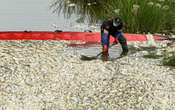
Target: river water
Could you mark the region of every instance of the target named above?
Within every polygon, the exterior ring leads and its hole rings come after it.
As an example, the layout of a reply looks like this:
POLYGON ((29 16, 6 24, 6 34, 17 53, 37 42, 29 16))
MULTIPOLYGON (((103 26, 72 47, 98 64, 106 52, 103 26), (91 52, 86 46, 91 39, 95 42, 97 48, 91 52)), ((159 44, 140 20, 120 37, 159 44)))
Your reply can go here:
POLYGON ((21 31, 25 30, 38 31, 53 31, 57 29, 65 31, 82 31, 89 27, 88 26, 84 24, 82 24, 76 23, 77 16, 75 15, 71 16, 71 18, 64 18, 64 15, 62 14, 53 13, 51 8, 50 7, 53 2, 52 0, 26 0, 2 0, 0 6, 0 16, 1 14, 0 21, 0 31, 21 31), (80 28, 82 27, 77 27, 75 26, 79 25, 83 27, 84 29, 80 28), (57 26, 56 28, 51 25, 55 24, 57 26))
MULTIPOLYGON (((23 0, 2 0, 0 6, 0 16, 1 14, 0 21, 0 31, 22 31, 26 30, 31 31, 53 31, 57 30, 70 31, 79 31, 84 32, 82 31, 88 30, 97 31, 95 30, 93 30, 88 27, 88 24, 84 24, 78 23, 75 21, 79 18, 78 17, 77 15, 74 15, 69 18, 65 18, 63 13, 58 15, 57 13, 53 13, 51 8, 50 7, 53 2, 52 0, 48 1, 49 0, 27 0, 29 1, 23 0), (57 26, 55 28, 53 25, 53 24, 57 26)), ((90 55, 94 55, 98 54, 101 50, 101 45, 97 44, 99 45, 89 45, 88 49, 83 47, 79 48, 76 47, 72 50, 78 50, 78 52, 83 53, 90 55)), ((119 52, 119 46, 117 46, 113 47, 118 49, 111 49, 111 53, 112 51, 115 58, 116 50, 118 54, 119 52)), ((98 32, 98 27, 97 29, 98 32)))

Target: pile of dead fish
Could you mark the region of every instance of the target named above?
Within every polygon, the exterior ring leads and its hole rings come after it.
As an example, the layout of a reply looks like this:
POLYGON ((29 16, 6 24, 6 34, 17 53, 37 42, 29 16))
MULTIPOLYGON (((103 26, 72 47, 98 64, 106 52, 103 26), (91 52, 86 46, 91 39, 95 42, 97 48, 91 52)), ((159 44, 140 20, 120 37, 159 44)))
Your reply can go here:
MULTIPOLYGON (((146 59, 141 56, 149 53, 146 51, 139 51, 128 55, 128 56, 112 61, 108 61, 104 62, 100 60, 86 61, 80 61, 80 54, 76 51, 67 46, 68 41, 40 41, 22 40, 20 41, 0 41, 0 110, 73 110, 144 110, 171 110, 175 109, 175 70, 161 65, 161 59, 146 59)), ((174 47, 166 47, 167 41, 159 41, 157 44, 157 52, 161 54, 164 47, 173 50, 175 49, 174 47)), ((147 44, 135 43, 129 43, 129 45, 134 45, 137 49, 139 45, 148 46, 147 44)))

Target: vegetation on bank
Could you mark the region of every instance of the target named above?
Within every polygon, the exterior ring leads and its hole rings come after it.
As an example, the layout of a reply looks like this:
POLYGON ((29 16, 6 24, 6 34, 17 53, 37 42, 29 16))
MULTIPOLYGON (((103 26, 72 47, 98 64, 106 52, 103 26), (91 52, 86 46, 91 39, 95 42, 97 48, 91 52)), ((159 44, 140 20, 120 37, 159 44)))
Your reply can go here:
POLYGON ((147 55, 142 56, 145 58, 157 59, 161 57, 162 57, 162 55, 158 55, 154 52, 152 52, 147 55))
POLYGON ((143 58, 156 59, 161 59, 161 64, 159 65, 167 66, 171 66, 175 67, 175 51, 169 51, 165 49, 165 50, 160 53, 162 54, 157 54, 156 50, 158 49, 155 47, 144 47, 140 46, 136 48, 137 47, 129 46, 130 54, 135 53, 139 51, 146 51, 149 53, 145 55, 143 55, 143 58))
POLYGON ((175 0, 54 0, 51 6, 53 12, 61 13, 59 12, 63 11, 67 17, 71 16, 72 14, 76 14, 80 15, 78 21, 82 22, 85 20, 84 19, 88 18, 90 24, 91 23, 101 23, 103 20, 111 18, 116 16, 120 16, 123 20, 124 24, 124 31, 126 32, 133 33, 140 32, 138 33, 149 32, 147 31, 156 33, 154 32, 164 33, 175 32, 175 0))
POLYGON ((165 53, 162 61, 163 65, 168 66, 175 66, 175 52, 174 51, 170 52, 166 52, 165 50, 164 54, 165 53), (167 53, 168 53, 168 54, 167 55, 167 53))
POLYGON ((142 56, 145 58, 157 59, 162 58, 162 63, 161 61, 162 65, 167 66, 175 66, 175 52, 173 51, 169 52, 166 50, 164 50, 162 54, 163 55, 156 55, 158 54, 154 51, 149 52, 149 54, 147 55, 142 56))

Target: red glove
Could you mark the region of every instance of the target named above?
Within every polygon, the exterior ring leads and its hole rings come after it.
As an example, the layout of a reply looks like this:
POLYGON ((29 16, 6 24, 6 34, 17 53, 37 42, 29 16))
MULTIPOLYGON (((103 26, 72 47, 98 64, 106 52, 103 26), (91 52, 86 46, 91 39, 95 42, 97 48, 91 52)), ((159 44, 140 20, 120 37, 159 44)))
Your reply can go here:
POLYGON ((104 45, 103 47, 103 51, 104 53, 108 53, 108 49, 107 45, 104 45))
POLYGON ((113 43, 118 44, 119 42, 120 41, 116 38, 115 38, 113 43))

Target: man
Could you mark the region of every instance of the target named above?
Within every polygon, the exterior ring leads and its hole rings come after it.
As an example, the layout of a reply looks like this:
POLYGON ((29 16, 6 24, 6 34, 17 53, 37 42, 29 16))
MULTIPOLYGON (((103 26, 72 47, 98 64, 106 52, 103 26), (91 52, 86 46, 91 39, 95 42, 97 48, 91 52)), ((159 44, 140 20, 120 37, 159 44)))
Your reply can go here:
POLYGON ((121 56, 123 56, 127 55, 128 52, 128 48, 126 39, 123 34, 122 32, 122 28, 123 26, 122 21, 119 17, 115 17, 115 18, 108 20, 104 21, 102 25, 101 26, 101 41, 103 49, 102 52, 103 50, 102 58, 108 58, 109 54, 108 53, 109 45, 110 35, 112 35, 114 37, 116 45, 117 43, 118 45, 118 41, 121 45, 122 47, 123 52, 122 50, 121 56))

